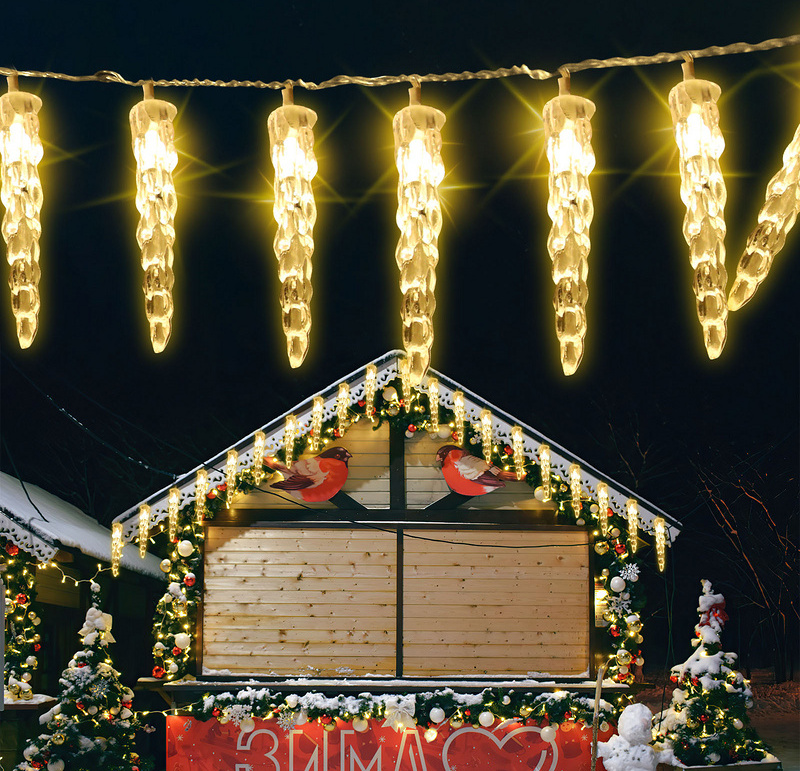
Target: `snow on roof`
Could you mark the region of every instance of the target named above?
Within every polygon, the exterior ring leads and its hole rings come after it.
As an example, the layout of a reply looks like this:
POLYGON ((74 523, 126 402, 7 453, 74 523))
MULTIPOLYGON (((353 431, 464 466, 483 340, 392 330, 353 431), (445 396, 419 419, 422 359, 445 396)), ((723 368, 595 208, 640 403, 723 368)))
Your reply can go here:
MULTIPOLYGON (((453 410, 453 393, 460 391, 464 396, 466 420, 479 423, 482 409, 491 410, 493 435, 500 441, 511 443, 511 430, 516 424, 522 428, 524 453, 531 458, 536 458, 541 444, 550 445, 552 471, 568 480, 570 464, 580 464, 583 488, 593 494, 599 482, 608 484, 609 504, 623 519, 627 519, 627 499, 637 500, 642 530, 652 533, 655 517, 661 517, 665 520, 668 544, 680 533, 680 524, 672 517, 634 492, 604 474, 551 439, 516 419, 450 378, 430 368, 427 375, 439 379, 439 404, 453 410)), ((348 384, 351 405, 364 398, 366 367, 361 367, 335 382, 320 392, 307 398, 259 429, 266 434, 266 453, 272 453, 282 447, 286 415, 296 415, 298 431, 301 435, 309 430, 313 398, 318 394, 324 401, 323 420, 334 418, 340 382, 348 384)), ((237 449, 240 469, 253 465, 254 432, 142 501, 151 506, 151 524, 156 524, 167 516, 169 490, 175 486, 181 493, 180 505, 194 496, 196 473, 201 468, 206 468, 211 486, 225 482, 225 460, 229 449, 237 449)), ((377 371, 376 386, 380 389, 399 375, 398 361, 406 356, 403 351, 392 350, 372 361, 377 371)), ((138 503, 114 519, 123 524, 123 540, 132 540, 138 531, 138 503)))
MULTIPOLYGON (((61 547, 76 549, 88 556, 107 562, 111 561, 110 545, 111 535, 109 530, 71 504, 40 488, 28 483, 23 486, 19 479, 4 473, 0 472, 0 533, 43 562, 49 561, 61 547)), ((151 553, 142 561, 137 550, 127 545, 123 550, 121 562, 122 567, 144 574, 163 579, 158 559, 151 553)))

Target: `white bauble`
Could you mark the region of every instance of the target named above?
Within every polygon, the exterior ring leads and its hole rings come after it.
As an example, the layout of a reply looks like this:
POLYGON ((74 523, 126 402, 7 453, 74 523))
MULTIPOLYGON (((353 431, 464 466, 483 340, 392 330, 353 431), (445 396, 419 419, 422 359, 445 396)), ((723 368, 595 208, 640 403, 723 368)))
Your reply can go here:
POLYGON ((170 674, 174 674, 178 671, 178 667, 177 663, 173 662, 170 662, 167 668, 167 669, 170 674))
POLYGON ((301 711, 298 715, 295 721, 296 726, 302 725, 306 723, 308 719, 307 713, 305 711, 301 711))
POLYGON ((549 725, 542 728, 540 733, 542 740, 549 743, 554 743, 556 736, 556 729, 553 725, 549 725))
POLYGON ((290 694, 285 698, 286 703, 289 708, 293 709, 298 706, 299 700, 299 696, 296 694, 290 694))
POLYGON ((178 554, 183 557, 187 557, 192 554, 194 550, 194 546, 191 541, 187 540, 183 540, 179 542, 177 548, 178 554))
POLYGON ((615 592, 622 592, 625 588, 626 584, 624 580, 619 576, 614 576, 609 583, 610 588, 615 592))
POLYGON ((120 707, 116 706, 109 708, 109 710, 110 714, 115 715, 119 713, 120 711, 120 707))
POLYGON ((487 728, 493 724, 495 720, 494 716, 491 712, 487 710, 480 713, 478 719, 479 724, 484 727, 487 728))
POLYGON ((596 504, 592 503, 590 506, 590 512, 594 514, 596 514, 599 510, 599 506, 596 504))
POLYGON ((439 707, 435 707, 430 710, 429 716, 431 721, 435 723, 440 723, 445 720, 445 713, 443 709, 439 707))
POLYGON ((28 656, 25 662, 27 666, 36 668, 35 667, 37 666, 38 662, 37 658, 34 656, 28 656))
POLYGON ((429 728, 425 730, 423 736, 425 741, 429 743, 433 741, 437 738, 438 734, 437 730, 434 728, 429 728))
POLYGON ((187 633, 182 632, 175 635, 175 646, 183 650, 189 647, 191 640, 191 636, 187 633))
POLYGON ((734 728, 738 729, 736 730, 741 730, 744 726, 743 722, 739 718, 735 718, 733 721, 734 728))
POLYGON ((239 726, 241 731, 246 733, 253 731, 255 727, 255 723, 253 718, 248 716, 242 719, 239 726))
POLYGON ((450 437, 452 433, 452 429, 448 426, 440 426, 438 433, 438 437, 442 439, 446 439, 450 437))
POLYGON ((398 397, 397 391, 393 386, 389 386, 383 389, 382 393, 384 400, 389 401, 395 401, 398 397))
POLYGON ((122 709, 119 714, 120 718, 122 719, 126 719, 130 718, 133 714, 133 713, 130 709, 126 708, 122 708, 122 709))
POLYGON ((358 732, 364 732, 368 730, 369 724, 367 720, 359 716, 354 718, 352 722, 353 729, 358 732))
POLYGON ((29 672, 24 672, 20 677, 21 681, 26 682, 26 683, 30 681, 32 676, 29 672))
POLYGON ((64 771, 65 767, 65 762, 60 758, 49 760, 47 767, 47 771, 64 771))
POLYGON ((540 501, 544 501, 545 496, 543 487, 537 486, 534 491, 534 497, 540 501))
POLYGON ((503 697, 502 702, 505 705, 509 705, 511 702, 511 700, 509 696, 507 695, 503 697))
POLYGON ((94 705, 87 708, 87 713, 91 714, 92 715, 96 714, 98 712, 98 708, 94 705))

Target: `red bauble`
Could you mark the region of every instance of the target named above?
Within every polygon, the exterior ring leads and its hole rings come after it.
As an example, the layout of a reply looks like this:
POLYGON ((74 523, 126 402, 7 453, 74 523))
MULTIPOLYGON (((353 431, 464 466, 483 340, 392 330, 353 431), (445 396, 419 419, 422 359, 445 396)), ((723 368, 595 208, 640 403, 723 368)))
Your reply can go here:
POLYGON ((212 500, 216 498, 218 494, 216 490, 211 490, 206 494, 207 499, 212 500))
POLYGON ((196 581, 196 576, 187 574, 184 579, 184 584, 189 587, 195 586, 194 585, 196 581))
POLYGON ((159 679, 163 678, 166 672, 163 668, 159 666, 155 666, 152 671, 153 677, 159 679))
POLYGON ((34 651, 37 652, 41 650, 41 644, 37 643, 35 643, 34 646, 34 651))
POLYGON ((620 631, 618 627, 617 626, 613 626, 609 628, 609 630, 610 634, 614 637, 619 637, 620 635, 620 631))
POLYGON ((130 701, 122 701, 121 704, 121 706, 125 708, 129 708, 132 706, 132 702, 130 701))
POLYGON ((342 432, 338 429, 334 429, 334 436, 338 438, 342 436, 342 432))
POLYGON ((507 445, 504 448, 504 452, 507 456, 511 456, 513 453, 513 449, 511 446, 507 445))
POLYGON ((115 718, 116 717, 112 714, 109 714, 107 717, 108 722, 113 722, 115 718))
POLYGON ((20 605, 26 605, 29 603, 29 599, 27 595, 23 593, 18 593, 15 598, 15 602, 20 605))
POLYGON ((564 717, 566 719, 570 719, 572 718, 572 714, 571 711, 567 710, 566 712, 565 710, 564 717))
POLYGON ((15 544, 7 541, 5 548, 6 552, 11 556, 16 556, 19 551, 19 547, 15 544))
POLYGON ((416 432, 417 430, 417 426, 414 424, 409 424, 407 428, 408 431, 412 433, 416 432))
POLYGON ((172 652, 173 656, 177 657, 181 655, 183 651, 179 648, 177 646, 172 649, 172 652))
POLYGON ((331 724, 333 721, 333 717, 330 715, 325 714, 325 715, 320 716, 319 720, 323 724, 328 725, 326 724, 331 724))
POLYGON ((83 702, 79 701, 77 701, 75 706, 76 706, 77 709, 82 710, 84 709, 84 705, 83 702))
POLYGON ((366 405, 366 401, 362 399, 357 401, 357 403, 359 407, 363 407, 366 405))
POLYGON ((693 686, 695 686, 699 685, 699 680, 696 676, 691 678, 691 682, 693 686))
POLYGON ((524 721, 524 725, 528 726, 535 725, 536 725, 536 720, 533 718, 528 717, 524 721))
POLYGON ((677 683, 679 678, 678 679, 677 675, 672 674, 670 677, 671 682, 676 683, 677 683))
POLYGON ((464 711, 464 715, 469 716, 471 713, 472 712, 468 709, 465 709, 464 711))
POLYGON ((214 707, 212 711, 212 715, 216 717, 220 715, 222 713, 221 712, 218 707, 214 707))
POLYGON ((35 761, 31 761, 31 766, 36 769, 43 768, 43 764, 41 762, 35 761))
POLYGON ((625 553, 626 553, 627 550, 625 545, 621 543, 619 543, 615 545, 614 549, 616 553, 621 555, 625 553))
POLYGON ((140 771, 140 770, 139 766, 133 766, 131 770, 132 771, 140 771))
POLYGON ((709 720, 709 716, 705 714, 701 714, 698 718, 700 722, 705 723, 709 720))
POLYGON ((217 484, 216 489, 223 492, 227 490, 227 485, 226 483, 222 483, 218 485, 217 484))

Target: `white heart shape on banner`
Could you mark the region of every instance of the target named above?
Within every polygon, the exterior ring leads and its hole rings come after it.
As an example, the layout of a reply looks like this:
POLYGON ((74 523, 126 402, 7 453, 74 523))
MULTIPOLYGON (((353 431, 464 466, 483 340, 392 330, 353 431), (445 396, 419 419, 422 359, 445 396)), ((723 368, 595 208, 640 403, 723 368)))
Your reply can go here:
MULTIPOLYGON (((456 731, 447 738, 442 750, 442 761, 445 771, 453 771, 449 765, 448 756, 449 747, 453 740, 458 736, 465 733, 477 733, 485 735, 494 742, 496 746, 500 749, 510 740, 514 737, 520 734, 533 732, 540 733, 540 728, 536 727, 521 727, 507 733, 502 739, 498 739, 492 732, 484 728, 465 727, 456 731)), ((558 749, 554 743, 550 745, 553 753, 552 761, 547 771, 555 771, 558 760, 558 749)), ((542 771, 549 750, 543 750, 538 763, 531 771, 542 771)))

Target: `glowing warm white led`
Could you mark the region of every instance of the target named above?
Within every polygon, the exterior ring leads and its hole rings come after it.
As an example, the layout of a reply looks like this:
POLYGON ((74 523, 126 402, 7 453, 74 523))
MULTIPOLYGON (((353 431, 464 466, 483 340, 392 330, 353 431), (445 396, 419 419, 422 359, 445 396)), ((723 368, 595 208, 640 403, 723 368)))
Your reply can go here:
POLYGON ((7 259, 10 266, 9 280, 12 308, 15 317, 18 340, 21 348, 28 348, 36 335, 40 305, 39 285, 40 271, 39 263, 41 227, 40 215, 43 199, 43 193, 37 167, 43 156, 43 147, 39 135, 39 120, 37 114, 43 104, 38 96, 17 90, 17 77, 8 77, 9 92, 0 97, 0 154, 2 158, 0 169, 0 197, 5 208, 2 231, 7 247, 7 259))
POLYGON ((311 423, 310 430, 309 447, 312 452, 316 452, 320 445, 323 418, 324 400, 319 396, 315 396, 312 403, 311 423))
POLYGON ((207 471, 201 468, 197 472, 195 486, 195 501, 194 505, 196 521, 199 525, 203 525, 206 502, 206 497, 209 487, 209 480, 207 471))
POLYGON ((428 381, 429 413, 430 431, 435 432, 439 430, 439 383, 437 378, 430 377, 428 381))
POLYGON ((337 415, 337 428, 340 434, 344 433, 348 426, 348 411, 350 403, 350 391, 348 383, 340 383, 338 390, 336 407, 337 415))
POLYGON ((266 446, 266 434, 262 431, 257 431, 254 435, 253 462, 253 472, 255 483, 260 484, 264 477, 263 462, 266 446))
POLYGON ((660 572, 665 571, 666 561, 666 525, 664 519, 660 517, 656 517, 654 521, 654 526, 656 546, 657 565, 660 572))
POLYGON ((123 527, 121 523, 117 522, 112 524, 111 543, 111 569, 113 577, 118 577, 123 546, 123 527))
POLYGON ((396 113, 393 122, 396 164, 399 172, 397 222, 401 234, 396 250, 396 259, 400 274, 400 289, 402 296, 403 343, 409 360, 412 385, 419 385, 429 365, 433 336, 432 318, 435 310, 435 271, 438 260, 438 236, 441 230, 442 218, 438 187, 444 176, 444 167, 441 157, 441 129, 445 121, 445 115, 435 108, 419 104, 420 90, 416 87, 410 90, 410 105, 396 113))
POLYGON ((406 412, 410 411, 412 384, 412 379, 409 358, 400 358, 398 361, 398 369, 401 381, 403 405, 406 412))
POLYGON ((290 467, 294 459, 294 446, 298 431, 297 418, 293 413, 286 416, 283 437, 283 442, 285 458, 284 461, 286 466, 290 467))
POLYGON ((488 463, 491 463, 492 455, 493 436, 492 417, 491 412, 487 409, 483 409, 480 414, 481 436, 484 460, 488 463))
POLYGON ((696 299, 697 312, 703 331, 704 342, 709 358, 714 359, 720 355, 726 341, 728 312, 725 290, 727 280, 724 239, 726 231, 724 213, 726 190, 719 162, 725 143, 719 127, 719 114, 717 103, 721 90, 717 84, 695 78, 692 63, 684 63, 684 80, 673 88, 668 97, 680 159, 681 197, 687 209, 682 231, 690 251, 690 260, 694 275, 692 284, 696 299))
POLYGON ((597 487, 598 515, 602 536, 607 537, 609 533, 609 525, 608 516, 609 500, 608 485, 603 482, 598 482, 597 487))
POLYGON ((628 499, 626 503, 626 507, 628 526, 628 542, 631 553, 636 553, 638 549, 639 512, 636 499, 628 499))
POLYGON ((268 122, 272 162, 275 170, 273 214, 278 226, 274 241, 274 251, 278 261, 281 290, 282 323, 287 342, 287 350, 291 368, 299 367, 307 353, 311 321, 310 304, 312 293, 313 228, 317 213, 312 186, 312 180, 318 168, 314 153, 313 127, 317 119, 316 112, 293 104, 293 93, 291 87, 283 90, 284 104, 269 115, 268 122))
POLYGON ((539 454, 543 495, 542 500, 546 502, 551 500, 552 496, 551 473, 551 458, 549 445, 541 444, 539 450, 539 454))
POLYGON ((172 487, 169 492, 168 503, 168 535, 170 543, 176 540, 177 533, 177 528, 180 499, 181 495, 180 490, 176 487, 172 487))
POLYGON ((238 453, 234 448, 227 452, 225 469, 226 479, 226 501, 229 508, 233 501, 236 491, 236 477, 238 469, 238 453))
POLYGON ((569 468, 571 499, 572 508, 576 518, 581 516, 581 470, 579 464, 571 464, 569 468))
POLYGON ((560 345, 561 364, 565 375, 571 375, 577 370, 583 355, 586 330, 586 315, 588 260, 590 248, 589 230, 594 211, 588 177, 596 162, 591 143, 591 119, 596 107, 590 100, 569 94, 569 78, 561 78, 559 82, 560 94, 545 105, 542 115, 544 123, 547 156, 550 163, 548 213, 552 221, 547 247, 552 261, 552 278, 555 285, 554 306, 556 314, 556 330, 560 345))
POLYGON ((464 442, 464 425, 466 416, 464 396, 463 392, 459 391, 453 392, 454 414, 454 423, 455 441, 457 445, 461 446, 464 442))
POLYGON ((142 560, 146 557, 149 538, 151 506, 143 504, 139 507, 138 530, 139 553, 142 560))
POLYGON ((175 230, 174 222, 177 206, 177 199, 172 173, 177 163, 173 123, 177 110, 171 103, 153 98, 152 83, 145 87, 145 99, 133 107, 130 114, 133 150, 137 165, 136 178, 136 205, 140 215, 136 236, 141 252, 141 261, 144 272, 143 290, 145 297, 145 309, 150 328, 150 334, 153 350, 158 353, 164 350, 169 340, 174 307, 172 293, 174 278, 173 270, 175 230))
POLYGON ((365 377, 365 391, 364 395, 365 403, 365 414, 372 418, 374 411, 374 402, 376 393, 377 381, 377 368, 373 363, 366 366, 365 377))
POLYGON ((800 125, 783 154, 783 167, 769 182, 766 192, 766 201, 759 213, 757 226, 748 238, 747 245, 738 265, 736 276, 728 300, 728 309, 737 310, 749 301, 770 270, 774 257, 784 246, 787 234, 793 226, 800 211, 800 125))
POLYGON ((521 426, 514 426, 511 433, 513 456, 515 467, 515 471, 517 480, 522 480, 525 476, 525 459, 523 440, 523 432, 521 426))

